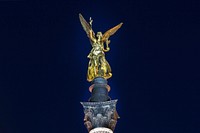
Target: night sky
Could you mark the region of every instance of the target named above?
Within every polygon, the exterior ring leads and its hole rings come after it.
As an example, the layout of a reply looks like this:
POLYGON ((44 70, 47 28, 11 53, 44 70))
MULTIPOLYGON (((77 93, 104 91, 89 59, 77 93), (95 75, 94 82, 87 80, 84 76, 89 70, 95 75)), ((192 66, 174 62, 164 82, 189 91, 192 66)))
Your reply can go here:
POLYGON ((200 75, 199 71, 200 67, 200 0, 181 0, 183 1, 171 0, 167 1, 161 0, 68 0, 60 2, 56 1, 52 2, 32 2, 13 0, 10 1, 0 0, 0 133, 88 133, 83 123, 83 109, 80 102, 89 100, 90 94, 88 90, 90 84, 86 79, 88 61, 87 56, 91 49, 90 43, 79 21, 78 13, 82 13, 86 20, 93 18, 93 28, 95 32, 100 31, 104 32, 123 21, 124 25, 111 38, 110 51, 106 54, 106 58, 112 67, 113 77, 107 81, 111 88, 110 95, 112 99, 118 99, 117 109, 120 116, 114 133, 200 133, 200 75))

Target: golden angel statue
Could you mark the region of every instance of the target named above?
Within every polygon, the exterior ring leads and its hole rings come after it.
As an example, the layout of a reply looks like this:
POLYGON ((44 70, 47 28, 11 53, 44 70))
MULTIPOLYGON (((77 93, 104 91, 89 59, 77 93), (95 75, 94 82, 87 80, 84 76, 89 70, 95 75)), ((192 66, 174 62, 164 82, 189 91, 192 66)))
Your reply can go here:
POLYGON ((87 79, 90 83, 91 80, 92 82, 94 78, 98 77, 102 77, 106 79, 110 78, 112 76, 111 69, 111 68, 105 57, 105 52, 107 52, 110 50, 109 46, 110 42, 109 37, 115 33, 122 25, 124 23, 121 23, 114 27, 110 29, 103 34, 101 32, 97 32, 96 37, 92 27, 92 21, 93 21, 90 17, 90 21, 88 24, 87 22, 80 13, 79 15, 80 21, 84 30, 85 30, 92 46, 92 49, 89 54, 88 57, 90 60, 88 66, 87 79), (104 42, 107 45, 105 46, 104 47, 104 42))

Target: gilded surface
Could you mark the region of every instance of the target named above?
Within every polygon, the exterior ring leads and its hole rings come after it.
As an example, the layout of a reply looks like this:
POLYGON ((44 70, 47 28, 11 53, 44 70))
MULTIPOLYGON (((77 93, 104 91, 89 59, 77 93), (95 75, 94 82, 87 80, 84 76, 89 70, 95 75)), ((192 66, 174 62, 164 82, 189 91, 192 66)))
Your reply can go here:
POLYGON ((88 56, 89 60, 87 76, 87 80, 89 81, 93 81, 94 78, 98 77, 102 77, 106 79, 110 78, 112 76, 111 69, 111 68, 105 57, 105 52, 107 52, 110 50, 109 46, 110 42, 109 37, 115 33, 122 25, 124 23, 121 23, 114 27, 110 29, 103 34, 101 32, 97 32, 96 37, 92 27, 92 20, 90 17, 90 21, 88 24, 87 22, 80 13, 79 15, 80 21, 91 43, 92 47, 92 48, 88 56), (104 45, 105 43, 105 47, 104 45))

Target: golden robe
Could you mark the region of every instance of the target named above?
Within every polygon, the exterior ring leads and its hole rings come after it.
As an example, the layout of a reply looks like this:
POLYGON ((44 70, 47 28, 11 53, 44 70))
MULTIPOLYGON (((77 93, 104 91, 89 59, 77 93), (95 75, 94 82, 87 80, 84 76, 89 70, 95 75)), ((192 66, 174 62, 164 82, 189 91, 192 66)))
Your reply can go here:
POLYGON ((92 47, 93 47, 89 55, 88 56, 89 60, 90 59, 88 66, 87 79, 89 81, 93 81, 94 78, 98 77, 102 77, 106 79, 110 78, 112 76, 111 69, 110 65, 109 64, 105 58, 105 56, 103 42, 96 41, 95 43, 92 43, 92 47))

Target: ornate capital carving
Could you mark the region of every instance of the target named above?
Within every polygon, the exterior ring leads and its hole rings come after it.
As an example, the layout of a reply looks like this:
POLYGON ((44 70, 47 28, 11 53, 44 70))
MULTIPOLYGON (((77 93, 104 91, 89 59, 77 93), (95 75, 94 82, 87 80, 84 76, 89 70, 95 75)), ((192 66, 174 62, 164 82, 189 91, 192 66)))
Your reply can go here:
MULTIPOLYGON (((81 102, 82 106, 83 105, 85 117, 84 118, 84 123, 89 132, 90 131, 95 128, 102 127, 108 128, 114 131, 117 121, 117 120, 119 117, 116 110, 116 106, 117 100, 110 100, 112 101, 100 102, 81 102)), ((102 133, 104 133, 103 131, 102 133)))

